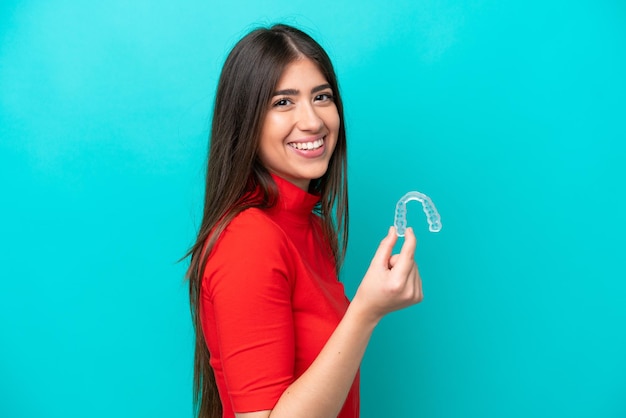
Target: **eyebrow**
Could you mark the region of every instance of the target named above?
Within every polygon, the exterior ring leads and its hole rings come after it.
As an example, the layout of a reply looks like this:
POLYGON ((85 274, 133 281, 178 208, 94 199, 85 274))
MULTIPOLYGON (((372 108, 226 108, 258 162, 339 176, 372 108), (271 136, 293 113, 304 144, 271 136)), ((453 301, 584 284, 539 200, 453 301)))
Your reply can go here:
MULTIPOLYGON (((299 94, 299 90, 295 89, 285 89, 283 90, 275 91, 272 96, 289 95, 297 95, 299 94)), ((311 90, 311 94, 313 94, 326 89, 332 89, 330 85, 331 84, 326 83, 315 87, 311 90)))

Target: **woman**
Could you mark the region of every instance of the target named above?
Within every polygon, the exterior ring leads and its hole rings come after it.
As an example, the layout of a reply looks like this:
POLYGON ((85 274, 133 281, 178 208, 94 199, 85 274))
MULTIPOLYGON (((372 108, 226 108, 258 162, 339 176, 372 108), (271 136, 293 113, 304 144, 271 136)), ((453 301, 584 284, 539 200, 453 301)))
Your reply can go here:
POLYGON ((293 27, 279 25, 250 32, 233 49, 224 64, 217 91, 212 124, 203 219, 196 243, 190 250, 191 262, 188 272, 192 313, 196 333, 194 397, 199 417, 359 417, 359 366, 374 327, 385 314, 422 301, 421 282, 413 257, 416 243, 412 230, 407 230, 401 254, 391 255, 397 237, 392 226, 381 243, 351 304, 337 276, 346 248, 348 227, 346 167, 346 140, 341 99, 333 67, 326 53, 311 37, 293 27))

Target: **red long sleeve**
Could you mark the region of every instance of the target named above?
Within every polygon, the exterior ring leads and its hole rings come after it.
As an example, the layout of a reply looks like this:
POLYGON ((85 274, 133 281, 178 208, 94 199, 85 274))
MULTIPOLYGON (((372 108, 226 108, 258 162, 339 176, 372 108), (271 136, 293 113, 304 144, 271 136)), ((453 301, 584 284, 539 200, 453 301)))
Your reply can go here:
MULTIPOLYGON (((326 245, 322 244, 319 220, 311 211, 318 198, 275 176, 280 192, 278 205, 270 210, 248 209, 236 217, 223 232, 210 255, 204 274, 200 305, 202 325, 224 410, 224 417, 233 417, 235 412, 247 412, 272 409, 286 388, 306 370, 317 356, 343 316, 348 304, 342 284, 337 280, 333 260, 326 245)), ((339 417, 358 417, 358 376, 339 417)))

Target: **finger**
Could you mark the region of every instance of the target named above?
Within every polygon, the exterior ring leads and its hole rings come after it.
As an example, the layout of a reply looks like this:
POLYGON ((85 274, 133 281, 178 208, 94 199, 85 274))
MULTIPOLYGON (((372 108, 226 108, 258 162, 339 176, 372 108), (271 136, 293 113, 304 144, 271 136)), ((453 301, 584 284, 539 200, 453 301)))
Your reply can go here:
POLYGON ((387 267, 389 264, 389 260, 395 244, 397 240, 397 236, 394 227, 390 227, 387 235, 381 242, 373 258, 372 262, 378 264, 376 265, 387 267))
POLYGON ((400 254, 403 254, 410 259, 413 260, 417 243, 417 240, 413 230, 410 226, 405 232, 405 239, 401 249, 400 254))
POLYGON ((399 254, 395 254, 391 256, 388 263, 390 269, 394 267, 396 263, 399 256, 399 254))
POLYGON ((418 292, 417 295, 417 301, 418 303, 422 301, 424 296, 423 295, 423 288, 421 279, 417 265, 415 265, 415 274, 418 292))
POLYGON ((405 232, 405 239, 400 252, 397 259, 395 263, 394 269, 404 272, 408 274, 415 264, 414 258, 416 245, 416 238, 412 228, 408 227, 405 232))

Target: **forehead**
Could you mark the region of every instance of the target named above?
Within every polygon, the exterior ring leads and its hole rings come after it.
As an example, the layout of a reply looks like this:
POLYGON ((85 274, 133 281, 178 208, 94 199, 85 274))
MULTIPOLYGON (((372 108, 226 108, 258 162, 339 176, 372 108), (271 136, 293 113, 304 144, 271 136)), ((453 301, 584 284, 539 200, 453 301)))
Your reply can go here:
POLYGON ((306 58, 300 58, 286 65, 277 84, 277 88, 292 87, 297 84, 306 86, 307 85, 317 85, 327 83, 328 81, 324 75, 318 64, 310 59, 305 57, 306 58))

